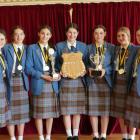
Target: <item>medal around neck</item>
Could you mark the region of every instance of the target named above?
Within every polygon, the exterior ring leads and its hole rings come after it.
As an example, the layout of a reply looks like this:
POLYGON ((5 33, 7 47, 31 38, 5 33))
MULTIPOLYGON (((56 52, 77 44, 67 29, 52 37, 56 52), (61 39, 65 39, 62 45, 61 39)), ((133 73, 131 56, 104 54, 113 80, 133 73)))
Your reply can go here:
POLYGON ((22 65, 18 65, 17 68, 19 71, 22 71, 22 65))
POLYGON ((44 71, 45 69, 45 71, 49 71, 49 69, 50 69, 48 65, 45 65, 44 71))
POLYGON ((2 73, 3 77, 6 77, 6 74, 4 69, 2 73))
POLYGON ((122 68, 118 70, 118 72, 120 75, 125 73, 125 70, 122 68))

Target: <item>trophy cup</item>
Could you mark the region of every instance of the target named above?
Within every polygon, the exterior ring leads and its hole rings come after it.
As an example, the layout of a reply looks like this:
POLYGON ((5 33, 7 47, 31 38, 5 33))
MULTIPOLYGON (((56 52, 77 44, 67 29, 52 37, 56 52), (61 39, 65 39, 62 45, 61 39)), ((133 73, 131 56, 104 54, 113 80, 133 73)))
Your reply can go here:
POLYGON ((89 76, 90 75, 92 77, 97 77, 102 75, 102 66, 101 61, 102 63, 102 57, 98 54, 94 54, 96 55, 91 54, 90 56, 90 60, 94 66, 94 68, 90 68, 89 76))
POLYGON ((55 62, 54 49, 53 48, 49 48, 48 52, 50 61, 51 61, 52 73, 51 73, 54 81, 60 80, 59 79, 59 75, 60 74, 56 73, 55 68, 55 62))

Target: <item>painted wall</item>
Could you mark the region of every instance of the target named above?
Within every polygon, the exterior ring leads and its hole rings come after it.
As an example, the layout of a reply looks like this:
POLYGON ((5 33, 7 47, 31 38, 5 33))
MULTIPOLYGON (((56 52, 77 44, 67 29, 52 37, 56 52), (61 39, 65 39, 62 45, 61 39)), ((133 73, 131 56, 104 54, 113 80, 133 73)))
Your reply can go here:
POLYGON ((4 6, 9 5, 7 6, 20 5, 36 5, 41 4, 39 5, 50 4, 62 3, 64 4, 79 3, 93 3, 108 2, 125 2, 123 1, 127 2, 134 1, 139 1, 140 3, 140 0, 0 0, 0 6, 4 6))

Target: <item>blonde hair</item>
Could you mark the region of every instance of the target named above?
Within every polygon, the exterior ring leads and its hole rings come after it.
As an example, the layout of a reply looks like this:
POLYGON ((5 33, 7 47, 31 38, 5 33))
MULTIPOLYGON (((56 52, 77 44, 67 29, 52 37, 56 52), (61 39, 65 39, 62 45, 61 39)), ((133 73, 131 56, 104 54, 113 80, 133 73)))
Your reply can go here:
POLYGON ((131 40, 131 36, 130 29, 128 27, 122 26, 124 27, 120 27, 117 32, 117 33, 122 32, 126 33, 129 39, 130 42, 131 40))

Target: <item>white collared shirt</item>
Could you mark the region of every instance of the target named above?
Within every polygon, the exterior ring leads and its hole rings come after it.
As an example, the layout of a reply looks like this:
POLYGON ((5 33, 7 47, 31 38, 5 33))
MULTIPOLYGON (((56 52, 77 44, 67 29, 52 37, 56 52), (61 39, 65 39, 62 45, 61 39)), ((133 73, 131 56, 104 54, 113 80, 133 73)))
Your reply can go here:
MULTIPOLYGON (((16 55, 14 51, 14 61, 13 66, 12 73, 15 73, 16 65, 16 55)), ((13 44, 13 45, 15 48, 16 53, 18 50, 19 47, 22 52, 23 48, 23 44, 21 45, 13 44)))
POLYGON ((72 45, 71 43, 67 41, 67 45, 70 50, 71 50, 71 46, 74 46, 72 47, 76 48, 76 40, 72 45))
MULTIPOLYGON (((44 72, 45 70, 45 68, 46 64, 43 56, 41 52, 42 57, 43 69, 44 72)), ((44 47, 44 45, 40 43, 39 44, 43 51, 45 50, 42 48, 46 47, 44 48, 48 49, 48 45, 47 43, 44 47)))

